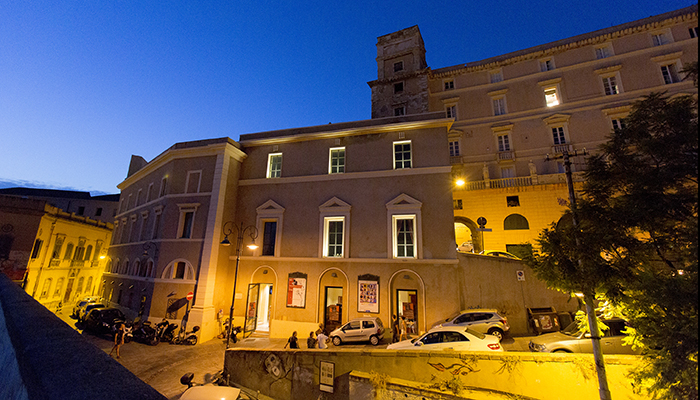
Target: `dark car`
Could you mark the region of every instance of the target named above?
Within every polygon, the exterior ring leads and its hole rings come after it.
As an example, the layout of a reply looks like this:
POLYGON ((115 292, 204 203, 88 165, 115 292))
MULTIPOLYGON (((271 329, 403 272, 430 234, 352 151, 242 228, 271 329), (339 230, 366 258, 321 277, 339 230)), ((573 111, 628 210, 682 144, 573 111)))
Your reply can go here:
POLYGON ((117 324, 125 322, 127 317, 118 309, 114 308, 106 308, 102 309, 98 308, 90 311, 84 322, 86 330, 97 333, 111 333, 117 324))

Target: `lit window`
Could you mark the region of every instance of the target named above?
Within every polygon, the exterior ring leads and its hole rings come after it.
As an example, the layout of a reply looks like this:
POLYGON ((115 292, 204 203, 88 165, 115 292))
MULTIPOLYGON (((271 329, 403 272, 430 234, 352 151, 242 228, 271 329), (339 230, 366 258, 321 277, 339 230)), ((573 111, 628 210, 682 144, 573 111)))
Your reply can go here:
POLYGON ((326 217, 324 220, 324 257, 344 257, 344 217, 326 217))
POLYGON ((557 88, 555 87, 549 87, 544 89, 544 94, 546 102, 547 107, 551 107, 556 106, 560 104, 560 100, 558 94, 557 88))
POLYGON ((616 77, 614 76, 610 76, 608 77, 604 77, 602 78, 604 89, 605 95, 612 95, 620 93, 616 77))
POLYGON ((415 215, 394 215, 393 218, 394 257, 397 258, 415 258, 415 215))
POLYGON ((553 127, 552 129, 553 139, 554 144, 557 145, 566 144, 566 140, 564 128, 561 126, 557 127, 553 127))
POLYGON ((339 148, 331 148, 329 158, 329 174, 341 173, 345 173, 344 167, 345 169, 345 147, 339 148))
POLYGON ((492 83, 496 83, 500 82, 504 80, 503 77, 502 70, 498 70, 490 71, 489 74, 490 82, 492 83))
POLYGON ((402 141, 400 142, 394 142, 394 169, 404 169, 412 167, 411 141, 402 141))
POLYGON ((455 86, 454 85, 454 80, 445 80, 444 83, 444 90, 453 90, 455 86))
POLYGON ((282 153, 272 153, 268 155, 268 161, 267 178, 277 178, 281 177, 282 161, 282 153))

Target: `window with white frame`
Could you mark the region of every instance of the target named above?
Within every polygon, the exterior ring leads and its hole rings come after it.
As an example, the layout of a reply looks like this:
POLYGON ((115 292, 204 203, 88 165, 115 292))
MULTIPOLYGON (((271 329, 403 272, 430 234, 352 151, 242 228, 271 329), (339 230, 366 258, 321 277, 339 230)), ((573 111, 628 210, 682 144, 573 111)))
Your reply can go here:
POLYGON ((262 242, 261 246, 256 251, 263 256, 279 256, 282 234, 283 218, 284 208, 272 200, 269 200, 257 208, 257 218, 256 225, 258 232, 258 238, 261 238, 262 242))
POLYGON ((277 178, 281 177, 282 163, 282 153, 270 153, 268 156, 268 163, 266 177, 269 178, 277 178))
POLYGON ((606 96, 618 94, 622 92, 621 80, 619 72, 623 66, 620 65, 611 66, 603 68, 593 71, 600 76, 601 80, 601 84, 603 92, 606 96))
POLYGON ((167 191, 167 177, 163 177, 161 181, 161 184, 159 193, 159 197, 162 197, 166 195, 167 191))
POLYGON ((661 46, 673 42, 673 40, 670 29, 668 29, 663 31, 659 31, 651 33, 651 40, 653 46, 661 46))
POLYGON ((186 260, 181 259, 177 259, 168 264, 164 270, 161 276, 162 279, 171 279, 190 280, 194 280, 194 269, 191 263, 186 260))
POLYGON ((345 173, 345 147, 338 147, 336 148, 331 148, 329 151, 329 174, 345 173))
POLYGON ((457 157, 461 155, 460 150, 460 142, 459 138, 452 138, 454 139, 449 139, 449 152, 451 157, 457 157))
POLYGON ((676 83, 681 81, 676 63, 670 63, 660 66, 663 79, 665 84, 671 84, 676 83))
POLYGON ((566 144, 567 142, 564 127, 562 126, 556 126, 558 127, 553 127, 551 128, 553 139, 553 143, 556 145, 566 144))
POLYGON ((412 168, 412 162, 411 141, 402 141, 393 143, 394 153, 394 169, 403 169, 412 168))
POLYGON ((497 139, 498 149, 499 152, 509 151, 511 150, 509 134, 505 133, 506 134, 501 134, 497 135, 497 139))
POLYGON ((549 57, 548 58, 544 58, 539 60, 540 70, 542 72, 550 71, 555 69, 554 61, 553 58, 549 57))
POLYGON ((405 106, 394 107, 394 116, 401 116, 405 115, 405 106))
POLYGON ((595 53, 596 59, 602 59, 610 57, 614 55, 612 45, 611 43, 606 43, 606 44, 599 46, 595 47, 595 53))
POLYGON ((606 76, 602 77, 602 81, 605 95, 614 95, 620 93, 620 89, 618 85, 618 80, 617 76, 613 75, 611 76, 606 76))
POLYGON ((387 208, 389 229, 390 234, 389 249, 392 258, 422 258, 421 215, 421 211, 422 203, 415 199, 405 194, 401 194, 386 204, 387 208))
POLYGON ((505 98, 504 96, 492 99, 493 111, 495 116, 503 115, 507 113, 506 107, 505 98))
POLYGON ((689 31, 690 38, 697 38, 698 36, 698 26, 694 26, 696 27, 691 27, 688 29, 689 31))
POLYGON ((443 81, 443 84, 444 90, 452 90, 455 88, 454 81, 453 79, 447 79, 443 81))
POLYGON ((556 86, 552 86, 554 87, 550 87, 544 88, 544 94, 546 105, 547 107, 551 107, 556 106, 560 104, 560 101, 557 88, 556 86))
POLYGON ((200 191, 201 178, 202 170, 196 171, 188 171, 186 181, 186 193, 199 193, 200 191))
POLYGON ((496 83, 501 82, 504 80, 503 76, 502 69, 499 69, 495 70, 489 71, 489 75, 490 83, 496 83))
POLYGON ((344 257, 344 236, 345 217, 339 216, 334 217, 324 217, 324 257, 344 257))
POLYGON ((199 205, 198 203, 196 204, 178 204, 180 215, 178 227, 178 238, 185 239, 191 238, 193 230, 196 211, 199 205))
POLYGON ((622 118, 617 117, 619 118, 612 118, 611 121, 612 127, 613 125, 613 130, 618 131, 624 129, 626 126, 625 120, 622 118))
POLYGON ((445 106, 446 112, 446 117, 448 118, 452 118, 457 119, 457 106, 454 104, 450 105, 445 106))
MULTIPOLYGON (((501 179, 513 178, 516 176, 515 171, 515 167, 513 166, 504 166, 506 167, 501 167, 500 170, 501 179)), ((507 182, 506 185, 508 184, 507 182)))

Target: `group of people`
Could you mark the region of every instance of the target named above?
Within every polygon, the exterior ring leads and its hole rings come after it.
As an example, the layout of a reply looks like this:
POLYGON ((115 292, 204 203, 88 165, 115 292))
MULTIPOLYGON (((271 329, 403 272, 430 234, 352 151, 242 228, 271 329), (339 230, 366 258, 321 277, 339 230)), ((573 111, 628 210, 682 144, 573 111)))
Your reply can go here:
POLYGON ((408 339, 408 325, 405 316, 401 316, 400 319, 397 319, 396 315, 392 315, 392 343, 395 343, 404 340, 408 339))
MULTIPOLYGON (((314 348, 325 349, 328 347, 329 340, 328 336, 324 333, 323 324, 319 324, 319 328, 315 332, 311 331, 307 340, 307 348, 312 349, 314 348)), ((298 342, 297 331, 294 331, 292 335, 288 340, 284 347, 286 349, 288 345, 290 349, 300 349, 298 342)))

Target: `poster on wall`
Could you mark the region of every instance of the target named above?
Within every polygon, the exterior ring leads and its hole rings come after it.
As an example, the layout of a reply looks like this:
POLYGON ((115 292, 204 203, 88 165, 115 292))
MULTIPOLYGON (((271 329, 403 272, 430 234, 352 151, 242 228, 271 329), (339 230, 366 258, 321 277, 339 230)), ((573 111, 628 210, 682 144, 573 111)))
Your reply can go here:
POLYGON ((289 275, 288 280, 288 284, 287 307, 300 308, 305 308, 305 302, 307 275, 300 273, 293 273, 289 275))
POLYGON ((369 313, 379 313, 379 282, 374 280, 358 280, 359 287, 358 304, 358 312, 369 313))

